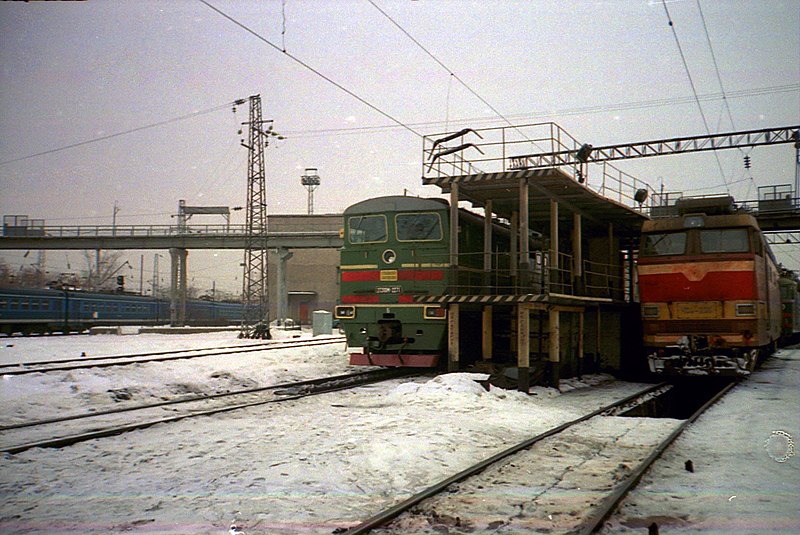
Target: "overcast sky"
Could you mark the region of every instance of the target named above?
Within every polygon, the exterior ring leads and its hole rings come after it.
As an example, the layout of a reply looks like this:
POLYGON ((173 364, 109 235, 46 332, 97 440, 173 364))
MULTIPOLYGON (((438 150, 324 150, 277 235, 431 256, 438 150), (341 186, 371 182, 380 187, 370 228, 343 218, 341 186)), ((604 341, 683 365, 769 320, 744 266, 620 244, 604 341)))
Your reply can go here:
MULTIPOLYGON (((0 4, 0 213, 45 218, 48 224, 111 224, 114 201, 118 202, 117 224, 169 224, 181 198, 191 205, 243 206, 246 196, 246 154, 237 131, 248 117, 246 104, 233 113, 226 103, 260 93, 265 115, 287 139, 272 142, 266 154, 269 210, 273 213, 305 213, 307 196, 299 181, 305 167, 318 167, 322 183, 315 196, 316 213, 340 212, 351 203, 381 194, 438 195, 439 189, 421 186, 421 139, 283 54, 281 48, 390 116, 424 134, 504 124, 492 108, 518 124, 555 121, 582 142, 602 145, 707 133, 662 2, 653 0, 512 1, 373 0, 381 9, 469 87, 465 88, 368 0, 209 1, 214 6, 261 36, 263 41, 197 0, 168 1, 7 2, 0 4), (196 113, 195 117, 64 150, 56 149, 196 113)), ((800 124, 800 0, 670 0, 666 4, 711 132, 717 132, 800 124)), ((718 152, 723 174, 712 154, 663 157, 622 163, 618 166, 658 188, 700 194, 730 191, 738 200, 755 199, 757 186, 794 183, 794 148, 787 145, 751 150, 752 168, 745 171, 740 150, 718 152)), ((189 266, 198 278, 235 289, 238 284, 204 264, 211 253, 192 252, 189 266)), ((800 251, 778 252, 788 266, 800 270, 800 251)), ((50 253, 48 270, 66 269, 66 254, 50 253)), ((17 252, 1 254, 12 266, 25 261, 17 252)), ((228 254, 232 272, 241 256, 228 254)), ((208 215, 202 222, 221 223, 208 215)), ((232 222, 244 222, 240 211, 232 222)))

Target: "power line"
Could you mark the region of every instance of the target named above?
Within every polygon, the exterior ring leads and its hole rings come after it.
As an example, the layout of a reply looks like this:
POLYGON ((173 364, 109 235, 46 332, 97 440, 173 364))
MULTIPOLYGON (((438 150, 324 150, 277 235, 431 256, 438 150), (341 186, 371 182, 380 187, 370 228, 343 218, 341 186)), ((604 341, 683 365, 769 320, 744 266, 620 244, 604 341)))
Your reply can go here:
POLYGON ((737 130, 725 93, 725 91, 720 72, 713 47, 712 45, 705 18, 701 7, 700 0, 696 0, 697 7, 698 9, 711 55, 717 79, 719 83, 723 101, 733 130, 737 130))
POLYGON ((414 43, 438 64, 447 71, 450 76, 455 79, 470 92, 497 115, 510 125, 515 126, 507 119, 493 106, 490 103, 474 90, 463 80, 416 39, 372 0, 368 0, 370 4, 382 14, 396 27, 414 43))
POLYGON ((332 79, 290 53, 285 51, 280 47, 273 43, 257 32, 211 4, 205 0, 198 0, 203 4, 231 22, 300 65, 357 100, 390 120, 400 126, 420 137, 424 137, 420 133, 355 93, 332 79))
MULTIPOLYGON (((662 0, 662 4, 664 9, 682 61, 685 70, 701 116, 707 133, 710 135, 711 131, 702 108, 695 85, 694 83, 684 54, 668 8, 666 0, 662 0)), ((726 184, 726 190, 729 191, 722 166, 716 151, 714 151, 715 156, 722 179, 726 184)))
MULTIPOLYGON (((522 120, 531 120, 552 117, 556 117, 602 113, 612 111, 621 111, 653 108, 694 103, 694 96, 688 96, 603 105, 569 108, 552 111, 542 111, 523 114, 513 114, 506 116, 511 119, 522 120)), ((381 132, 397 128, 396 125, 385 124, 371 126, 302 130, 284 130, 285 134, 293 138, 368 133, 381 132)), ((800 83, 762 88, 735 91, 728 93, 728 99, 750 97, 800 91, 800 83)), ((498 120, 494 117, 483 116, 442 121, 433 121, 408 123, 411 127, 420 128, 438 127, 447 124, 463 124, 492 123, 498 120)), ((722 93, 699 94, 700 101, 712 101, 721 99, 722 93)))
POLYGON ((67 150, 103 141, 141 131, 158 127, 196 117, 202 115, 211 113, 229 107, 235 103, 233 101, 228 103, 204 110, 194 112, 170 119, 103 136, 44 151, 10 160, 0 162, 0 165, 5 165, 67 150))
MULTIPOLYGON (((430 57, 438 64, 447 71, 451 78, 455 78, 458 82, 477 98, 485 105, 510 126, 516 129, 515 125, 490 103, 474 90, 448 67, 426 48, 398 23, 372 0, 367 1, 372 5, 406 36, 430 57)), ((537 143, 529 139, 525 133, 517 129, 522 135, 525 138, 532 142, 534 146, 540 147, 537 143)), ((449 87, 448 89, 448 100, 449 98, 449 87)))

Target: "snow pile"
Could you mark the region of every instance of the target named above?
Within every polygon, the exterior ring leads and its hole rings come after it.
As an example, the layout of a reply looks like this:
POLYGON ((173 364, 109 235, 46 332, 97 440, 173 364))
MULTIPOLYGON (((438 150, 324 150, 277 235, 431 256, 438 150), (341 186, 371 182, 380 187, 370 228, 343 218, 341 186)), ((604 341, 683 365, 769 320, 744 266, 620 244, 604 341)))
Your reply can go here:
POLYGON ((406 398, 414 396, 421 398, 432 398, 450 396, 456 394, 477 397, 487 394, 487 390, 477 382, 488 380, 489 374, 467 373, 449 373, 440 375, 424 383, 409 382, 399 385, 389 395, 393 398, 402 397, 406 398))

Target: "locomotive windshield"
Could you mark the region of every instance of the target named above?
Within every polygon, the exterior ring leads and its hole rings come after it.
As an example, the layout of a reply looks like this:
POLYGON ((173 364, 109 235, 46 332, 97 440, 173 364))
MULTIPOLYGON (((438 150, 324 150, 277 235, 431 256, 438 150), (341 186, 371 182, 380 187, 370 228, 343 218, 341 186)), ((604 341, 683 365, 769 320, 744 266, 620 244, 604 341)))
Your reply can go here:
POLYGON ((397 236, 398 241, 438 241, 442 239, 442 229, 439 214, 435 213, 411 213, 407 214, 398 214, 395 219, 397 236))
POLYGON ((676 232, 678 233, 654 234, 648 234, 644 236, 642 256, 656 256, 679 255, 685 254, 686 249, 687 232, 676 232))
POLYGON ((748 228, 723 228, 721 229, 701 229, 678 232, 645 234, 643 238, 642 251, 641 255, 646 257, 694 254, 743 253, 751 252, 750 234, 748 228))
POLYGON ((387 224, 385 215, 368 215, 364 216, 350 217, 348 220, 349 236, 349 242, 353 244, 383 242, 387 241, 387 224))
POLYGON ((724 253, 749 252, 750 248, 749 238, 747 229, 743 228, 737 229, 712 229, 700 231, 700 242, 701 252, 706 253, 724 253))

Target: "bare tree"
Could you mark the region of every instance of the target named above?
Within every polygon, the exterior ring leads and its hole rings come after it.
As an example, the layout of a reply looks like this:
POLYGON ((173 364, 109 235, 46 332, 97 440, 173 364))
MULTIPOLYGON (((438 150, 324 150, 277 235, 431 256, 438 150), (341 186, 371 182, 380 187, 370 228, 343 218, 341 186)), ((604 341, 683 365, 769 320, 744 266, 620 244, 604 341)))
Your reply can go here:
POLYGON ((121 251, 107 252, 100 254, 90 251, 84 251, 83 255, 87 266, 86 270, 83 274, 83 287, 90 291, 105 290, 113 290, 116 286, 116 281, 115 277, 126 262, 121 260, 123 254, 121 251))

